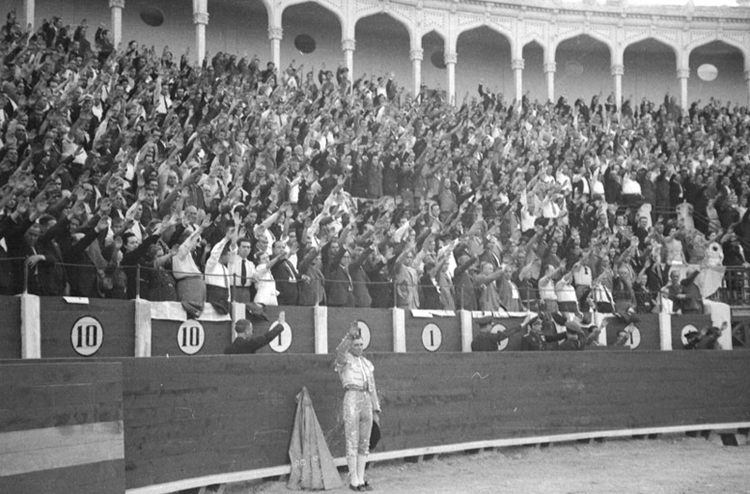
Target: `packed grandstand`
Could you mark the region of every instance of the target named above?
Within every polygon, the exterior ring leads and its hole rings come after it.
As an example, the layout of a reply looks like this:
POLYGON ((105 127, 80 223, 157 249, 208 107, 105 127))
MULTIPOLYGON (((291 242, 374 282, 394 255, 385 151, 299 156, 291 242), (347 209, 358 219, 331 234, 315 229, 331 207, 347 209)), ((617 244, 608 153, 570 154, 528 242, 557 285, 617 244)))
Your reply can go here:
POLYGON ((198 315, 206 303, 225 313, 231 301, 270 305, 316 305, 440 310, 612 312, 625 316, 663 311, 699 314, 705 297, 729 297, 728 303, 746 303, 750 247, 750 218, 748 214, 750 115, 746 107, 711 100, 681 108, 672 96, 658 102, 625 100, 618 109, 611 96, 586 100, 514 101, 480 86, 476 96, 454 106, 437 90, 412 95, 389 76, 355 78, 343 68, 316 71, 219 53, 198 64, 131 43, 118 52, 102 28, 89 40, 85 23, 68 29, 57 17, 26 33, 10 14, 0 34, 0 133, 0 293, 181 301, 189 315, 198 315))

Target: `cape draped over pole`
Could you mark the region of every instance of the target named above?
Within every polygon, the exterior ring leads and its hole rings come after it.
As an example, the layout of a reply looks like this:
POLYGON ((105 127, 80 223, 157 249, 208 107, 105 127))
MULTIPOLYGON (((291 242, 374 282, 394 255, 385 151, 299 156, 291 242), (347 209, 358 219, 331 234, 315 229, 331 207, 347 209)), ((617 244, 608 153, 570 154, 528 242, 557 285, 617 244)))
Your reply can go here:
POLYGON ((341 478, 335 465, 313 407, 307 388, 303 387, 296 399, 298 403, 289 451, 289 455, 291 463, 291 471, 287 488, 297 490, 303 489, 322 490, 336 489, 342 486, 341 478))

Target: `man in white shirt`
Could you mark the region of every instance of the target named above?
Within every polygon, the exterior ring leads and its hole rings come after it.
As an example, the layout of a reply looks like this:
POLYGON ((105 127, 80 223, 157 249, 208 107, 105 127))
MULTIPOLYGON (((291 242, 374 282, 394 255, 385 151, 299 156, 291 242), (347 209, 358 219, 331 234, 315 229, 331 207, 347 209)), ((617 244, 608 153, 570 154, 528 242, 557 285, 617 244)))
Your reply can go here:
POLYGON ((230 229, 225 238, 215 244, 211 250, 210 256, 206 263, 205 270, 206 294, 206 300, 212 304, 217 312, 224 314, 230 313, 230 306, 231 302, 230 297, 230 276, 227 267, 231 254, 235 247, 234 244, 236 240, 234 229, 230 229))
POLYGON ((232 301, 248 304, 253 301, 254 293, 252 293, 254 285, 253 283, 255 275, 255 265, 248 257, 252 251, 252 241, 248 238, 243 238, 238 241, 237 252, 231 256, 229 266, 230 278, 232 285, 232 301))

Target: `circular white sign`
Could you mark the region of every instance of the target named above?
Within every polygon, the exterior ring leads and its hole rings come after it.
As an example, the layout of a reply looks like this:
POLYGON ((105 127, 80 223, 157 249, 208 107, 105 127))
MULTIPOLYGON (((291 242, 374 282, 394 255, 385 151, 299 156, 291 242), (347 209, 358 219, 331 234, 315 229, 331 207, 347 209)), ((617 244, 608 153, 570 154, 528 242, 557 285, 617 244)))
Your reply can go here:
POLYGON ((687 334, 688 334, 692 332, 698 333, 698 329, 693 325, 689 324, 685 326, 684 326, 682 330, 681 331, 681 341, 684 347, 688 345, 687 334))
POLYGON ((712 64, 703 64, 697 68, 697 74, 701 80, 708 82, 712 81, 716 79, 718 75, 718 71, 717 67, 712 64))
POLYGON ((634 324, 630 324, 623 329, 628 332, 628 337, 624 345, 630 348, 634 349, 638 347, 641 341, 640 331, 634 324))
POLYGON ((94 355, 101 347, 103 340, 103 329, 101 324, 96 318, 89 316, 84 316, 75 321, 71 330, 71 341, 74 351, 82 356, 88 357, 94 355))
POLYGON ((357 324, 359 329, 360 335, 363 341, 363 351, 369 347, 371 340, 371 332, 369 327, 366 322, 359 320, 358 319, 357 324))
POLYGON ((422 333, 422 342, 425 349, 431 352, 437 351, 440 347, 442 343, 442 332, 438 325, 434 323, 429 323, 424 326, 422 333))
POLYGON ((182 323, 178 329, 177 334, 177 342, 182 352, 188 355, 194 355, 202 349, 205 341, 205 332, 202 324, 198 321, 190 319, 182 323))
POLYGON ((275 338, 269 343, 269 347, 274 351, 278 353, 282 353, 287 351, 291 345, 292 341, 292 332, 291 328, 289 324, 285 322, 281 323, 279 321, 275 321, 268 330, 270 331, 280 324, 284 327, 283 331, 275 338))
MULTIPOLYGON (((506 331, 507 328, 502 324, 497 323, 493 325, 491 329, 491 333, 495 333, 495 334, 502 331, 506 331)), ((506 349, 508 345, 509 341, 508 337, 499 343, 498 347, 498 351, 502 351, 506 349)))

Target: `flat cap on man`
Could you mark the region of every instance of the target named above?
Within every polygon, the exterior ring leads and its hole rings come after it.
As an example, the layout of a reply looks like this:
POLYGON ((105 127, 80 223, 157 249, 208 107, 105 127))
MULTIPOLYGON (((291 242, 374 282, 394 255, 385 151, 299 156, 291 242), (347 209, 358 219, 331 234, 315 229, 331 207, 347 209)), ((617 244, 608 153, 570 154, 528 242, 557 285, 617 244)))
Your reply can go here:
POLYGON ((486 315, 480 317, 476 319, 477 324, 480 326, 484 326, 489 324, 493 321, 494 317, 490 315, 486 315))

